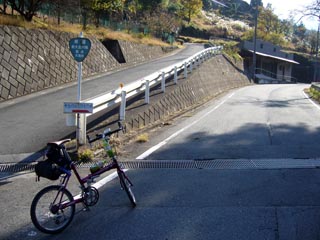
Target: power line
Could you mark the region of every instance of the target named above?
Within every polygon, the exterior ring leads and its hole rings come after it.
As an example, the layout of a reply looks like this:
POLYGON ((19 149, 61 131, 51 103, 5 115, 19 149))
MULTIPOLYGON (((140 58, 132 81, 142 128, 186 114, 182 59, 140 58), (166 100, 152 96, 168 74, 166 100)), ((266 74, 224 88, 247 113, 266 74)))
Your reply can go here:
POLYGON ((220 5, 225 7, 229 8, 231 8, 226 5, 220 2, 215 0, 211 0, 211 1, 216 3, 220 5))

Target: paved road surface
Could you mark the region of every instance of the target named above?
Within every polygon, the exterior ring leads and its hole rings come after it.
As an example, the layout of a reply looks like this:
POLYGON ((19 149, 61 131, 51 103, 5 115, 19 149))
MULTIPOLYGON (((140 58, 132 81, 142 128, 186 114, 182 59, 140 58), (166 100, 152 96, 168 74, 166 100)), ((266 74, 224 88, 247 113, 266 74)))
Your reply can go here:
MULTIPOLYGON (((320 156, 319 144, 320 140, 320 108, 313 105, 302 91, 309 85, 301 84, 293 85, 259 85, 246 87, 235 91, 218 100, 215 104, 207 108, 200 114, 194 116, 190 113, 181 124, 175 124, 172 128, 168 127, 172 134, 176 133, 177 129, 181 131, 179 135, 146 158, 157 160, 166 159, 189 159, 208 160, 213 159, 266 158, 316 158, 320 156)), ((164 136, 156 138, 156 142, 163 141, 164 136)), ((148 147, 156 143, 150 142, 148 147)), ((168 131, 163 134, 168 136, 168 131)))
POLYGON ((0 220, 2 228, 1 239, 78 239, 134 239, 175 240, 179 239, 238 240, 319 240, 320 210, 319 206, 320 190, 320 170, 311 165, 298 168, 291 163, 305 163, 312 160, 318 163, 319 159, 316 152, 319 141, 320 110, 308 100, 302 91, 307 85, 262 85, 247 87, 233 92, 208 104, 205 109, 188 114, 176 121, 151 135, 148 144, 131 146, 132 156, 139 156, 142 162, 154 161, 154 168, 129 170, 128 173, 135 185, 134 189, 139 205, 132 210, 124 193, 120 191, 117 179, 100 189, 101 195, 99 204, 89 212, 84 212, 77 215, 69 228, 58 236, 48 236, 37 232, 31 224, 28 212, 31 200, 35 193, 49 182, 43 181, 35 185, 33 177, 27 175, 1 182, 1 209, 0 220), (222 161, 230 163, 216 168, 205 167, 199 168, 188 167, 184 168, 155 168, 163 162, 169 160, 178 165, 187 160, 200 163, 222 161), (246 166, 236 163, 249 156, 252 163, 263 163, 271 160, 279 163, 259 168, 257 164, 246 166))
MULTIPOLYGON (((47 142, 60 139, 75 131, 74 127, 67 127, 65 117, 63 113, 63 102, 76 101, 77 97, 77 85, 55 89, 57 91, 43 91, 38 94, 16 99, 16 100, 0 103, 0 158, 0 162, 5 162, 7 158, 14 161, 14 157, 6 156, 6 159, 3 155, 8 155, 26 153, 32 153, 44 148, 47 142)), ((118 88, 120 83, 128 84, 170 65, 183 60, 199 52, 204 49, 203 45, 197 44, 187 45, 185 49, 178 52, 174 55, 169 56, 118 72, 107 75, 101 76, 93 80, 87 81, 82 84, 82 99, 86 99, 118 88)))

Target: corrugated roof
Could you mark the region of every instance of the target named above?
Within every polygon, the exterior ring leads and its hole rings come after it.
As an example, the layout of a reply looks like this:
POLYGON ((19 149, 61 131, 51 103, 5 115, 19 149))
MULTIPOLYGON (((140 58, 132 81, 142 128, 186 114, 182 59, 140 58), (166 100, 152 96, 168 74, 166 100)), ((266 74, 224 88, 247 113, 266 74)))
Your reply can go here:
MULTIPOLYGON (((256 52, 257 55, 268 57, 276 59, 283 61, 284 61, 296 64, 300 64, 300 63, 293 60, 291 60, 289 59, 276 56, 274 56, 272 55, 259 52, 256 52)), ((253 53, 255 51, 251 50, 247 50, 253 53)))

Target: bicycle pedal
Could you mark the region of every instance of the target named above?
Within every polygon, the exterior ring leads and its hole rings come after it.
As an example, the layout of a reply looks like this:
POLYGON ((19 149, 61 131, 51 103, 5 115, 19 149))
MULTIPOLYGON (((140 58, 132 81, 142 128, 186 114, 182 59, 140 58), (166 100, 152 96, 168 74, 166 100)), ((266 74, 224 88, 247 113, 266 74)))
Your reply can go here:
POLYGON ((83 209, 84 212, 88 212, 91 211, 88 207, 83 209))
POLYGON ((84 212, 88 212, 91 211, 89 207, 87 206, 83 206, 85 207, 81 210, 84 212))

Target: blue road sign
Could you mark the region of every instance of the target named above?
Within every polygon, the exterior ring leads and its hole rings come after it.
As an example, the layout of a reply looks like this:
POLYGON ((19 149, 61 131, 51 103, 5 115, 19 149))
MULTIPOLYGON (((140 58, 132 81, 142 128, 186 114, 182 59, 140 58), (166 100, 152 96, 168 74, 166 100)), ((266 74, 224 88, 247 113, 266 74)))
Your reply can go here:
POLYGON ((85 59, 89 52, 91 47, 91 42, 89 39, 80 37, 78 38, 74 38, 69 41, 69 48, 74 58, 77 62, 81 62, 85 59))

